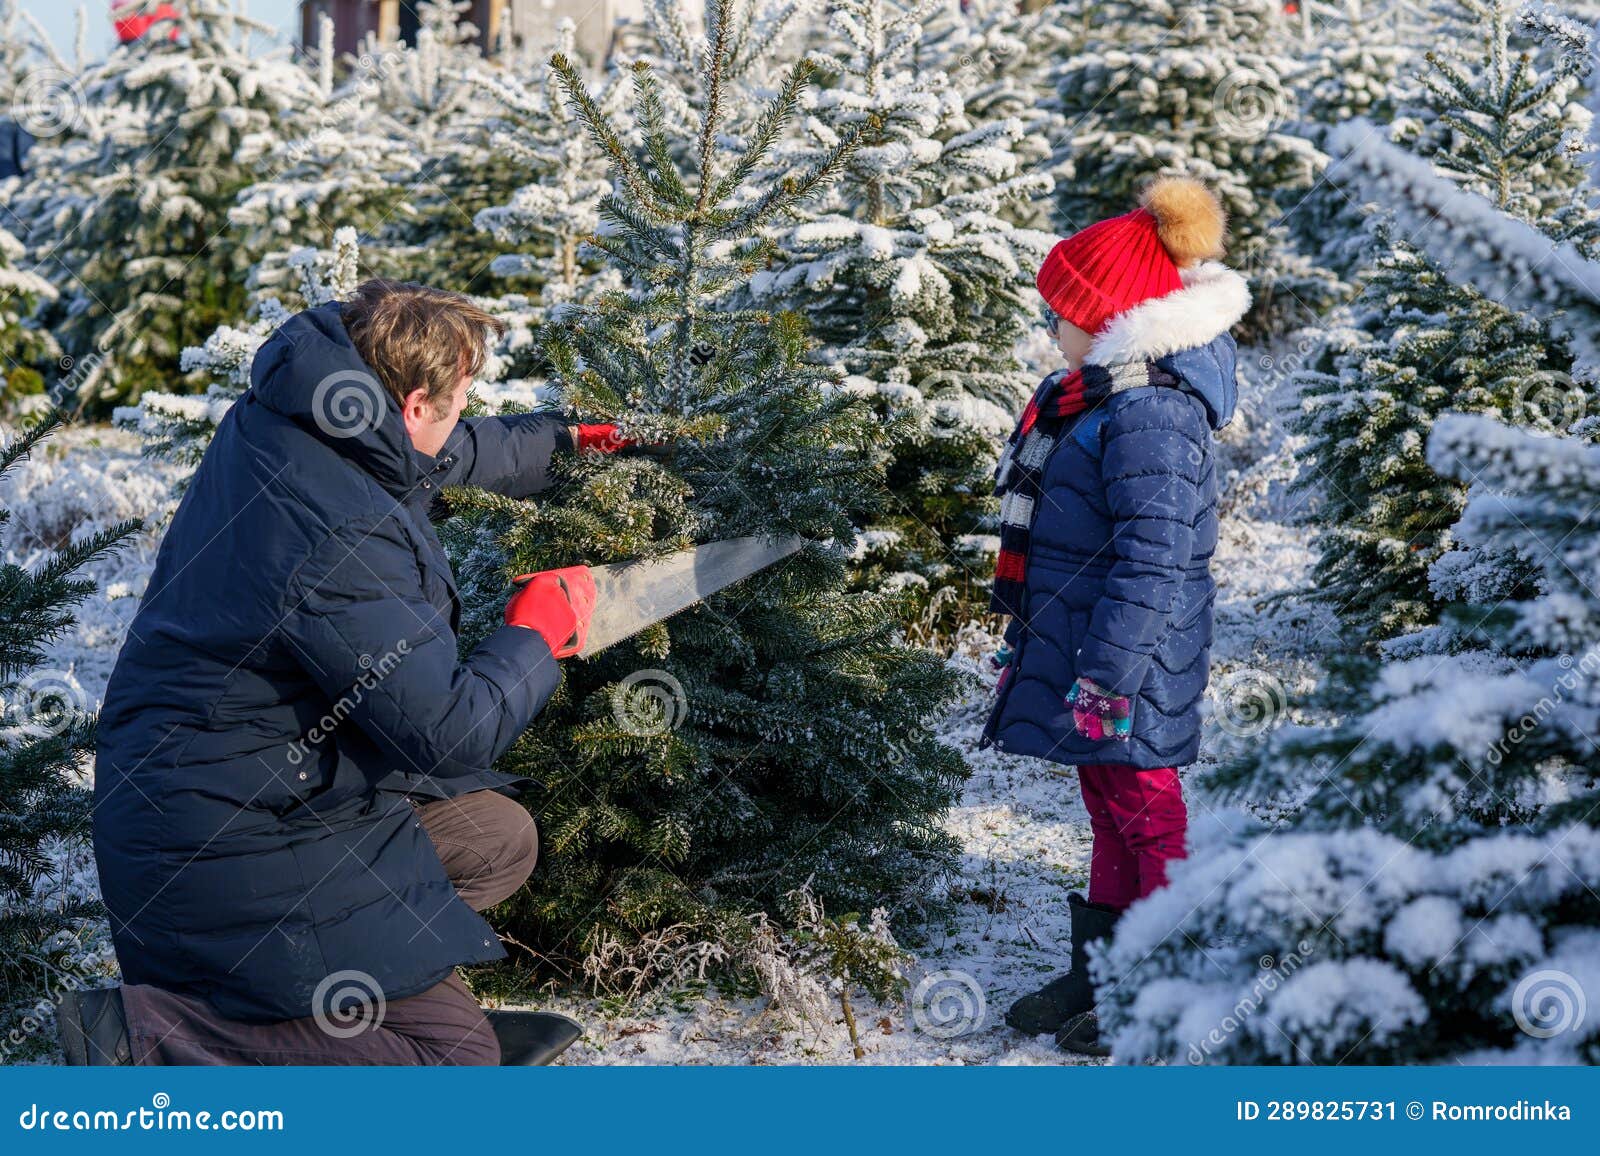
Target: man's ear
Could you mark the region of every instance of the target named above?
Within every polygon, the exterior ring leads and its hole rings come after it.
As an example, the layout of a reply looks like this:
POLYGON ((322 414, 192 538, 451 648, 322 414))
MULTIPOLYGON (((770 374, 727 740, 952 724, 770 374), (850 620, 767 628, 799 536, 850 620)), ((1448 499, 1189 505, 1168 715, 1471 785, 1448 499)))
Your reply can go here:
POLYGON ((434 412, 429 400, 427 390, 420 387, 408 393, 401 403, 402 416, 408 433, 413 434, 419 429, 437 420, 437 416, 434 412))

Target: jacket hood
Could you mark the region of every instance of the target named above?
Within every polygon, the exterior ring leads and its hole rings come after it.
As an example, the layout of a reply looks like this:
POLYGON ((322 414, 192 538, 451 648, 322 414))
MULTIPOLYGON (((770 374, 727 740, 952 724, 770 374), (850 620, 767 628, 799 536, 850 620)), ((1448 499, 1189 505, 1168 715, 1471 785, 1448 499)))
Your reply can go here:
POLYGON ((1228 331, 1247 313, 1252 297, 1244 277, 1218 262, 1206 261, 1182 272, 1183 288, 1146 302, 1115 316, 1093 340, 1086 361, 1104 366, 1149 359, 1182 379, 1186 387, 1204 402, 1212 428, 1220 430, 1234 417, 1237 395, 1235 376, 1237 349, 1228 331))
POLYGON ((396 402, 354 348, 341 320, 341 302, 331 302, 291 316, 258 350, 251 369, 251 393, 261 405, 289 419, 374 478, 388 492, 404 499, 424 476, 396 402))

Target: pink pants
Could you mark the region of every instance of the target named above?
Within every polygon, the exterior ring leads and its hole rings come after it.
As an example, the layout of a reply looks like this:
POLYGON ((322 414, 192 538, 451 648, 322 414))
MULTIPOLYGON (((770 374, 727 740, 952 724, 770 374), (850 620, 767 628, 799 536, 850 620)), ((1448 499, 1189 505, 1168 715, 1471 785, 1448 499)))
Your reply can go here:
POLYGON ((1093 841, 1089 901, 1120 910, 1167 884, 1167 862, 1185 857, 1186 812, 1176 768, 1141 769, 1117 763, 1079 766, 1080 789, 1092 823, 1093 841))

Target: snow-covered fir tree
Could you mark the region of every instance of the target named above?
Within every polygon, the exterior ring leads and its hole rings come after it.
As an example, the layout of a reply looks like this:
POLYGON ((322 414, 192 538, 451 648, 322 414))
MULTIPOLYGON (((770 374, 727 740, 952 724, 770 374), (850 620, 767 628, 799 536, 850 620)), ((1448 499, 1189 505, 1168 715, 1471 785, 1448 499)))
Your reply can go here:
POLYGON ((1523 0, 1443 0, 1438 10, 1443 35, 1425 58, 1417 107, 1401 111, 1390 137, 1465 189, 1483 196, 1502 212, 1528 222, 1592 255, 1600 233, 1600 218, 1585 162, 1592 116, 1581 100, 1583 81, 1593 67, 1591 30, 1561 15, 1552 5, 1529 5, 1523 0))
MULTIPOLYGON (((1031 6, 1016 0, 948 0, 924 23, 924 34, 914 48, 918 70, 945 73, 962 95, 964 113, 975 125, 1013 118, 1022 124, 1023 134, 1010 146, 1022 171, 1051 171, 1056 145, 1066 134, 1066 122, 1053 99, 1053 75, 1061 60, 1073 54, 1086 40, 1088 23, 1061 20, 1062 13, 1055 5, 1031 6)), ((1004 216, 1015 224, 1049 229, 1054 208, 1048 197, 1016 199, 1005 207, 1004 216)))
POLYGON ((1557 431, 1582 415, 1573 405, 1580 392, 1568 375, 1572 364, 1564 348, 1534 316, 1510 309, 1453 279, 1380 221, 1373 228, 1370 262, 1361 294, 1350 308, 1355 322, 1327 329, 1312 366, 1300 375, 1301 409, 1294 428, 1308 437, 1299 488, 1308 495, 1308 518, 1318 531, 1319 560, 1314 572, 1314 597, 1329 603, 1358 636, 1389 637, 1432 621, 1438 606, 1426 580, 1430 566, 1450 544, 1450 530, 1465 501, 1465 487, 1434 472, 1425 458, 1425 439, 1437 416, 1448 411, 1482 413, 1557 431))
POLYGON ((420 26, 414 47, 400 46, 380 55, 377 103, 397 127, 395 146, 409 150, 421 162, 418 172, 406 182, 410 214, 396 214, 377 242, 392 253, 406 278, 468 293, 490 293, 516 289, 536 290, 536 284, 518 285, 515 275, 490 273, 491 264, 504 250, 498 239, 475 228, 473 219, 481 210, 506 203, 527 178, 521 164, 492 145, 490 124, 504 110, 488 93, 482 78, 496 70, 475 45, 476 29, 465 17, 471 6, 467 0, 417 4, 420 26))
POLYGON ((15 208, 29 226, 25 241, 41 260, 40 270, 62 291, 50 318, 67 353, 95 367, 78 382, 82 404, 98 404, 175 384, 179 352, 243 310, 243 275, 252 261, 227 228, 227 211, 252 174, 236 155, 245 138, 271 131, 287 112, 313 97, 313 80, 281 50, 260 52, 251 39, 273 33, 218 0, 187 0, 177 5, 180 38, 149 37, 117 47, 83 77, 84 115, 69 133, 35 149, 34 171, 15 208))
MULTIPOLYGON (((81 774, 93 748, 94 716, 75 681, 49 666, 48 646, 73 623, 73 609, 95 589, 80 573, 88 564, 111 553, 138 530, 136 523, 117 524, 46 553, 32 565, 0 564, 0 796, 6 803, 0 810, 0 1015, 36 998, 54 976, 51 959, 55 937, 80 925, 95 913, 92 904, 40 892, 39 882, 51 869, 51 847, 61 841, 87 838, 91 800, 81 774)), ((34 422, 0 448, 0 477, 62 425, 62 414, 56 410, 34 422)), ((5 529, 12 513, 0 507, 0 532, 5 529)))
POLYGON ((355 229, 346 227, 335 232, 332 246, 326 250, 303 247, 290 251, 280 263, 295 274, 297 283, 293 290, 256 287, 252 304, 240 322, 218 327, 202 344, 184 349, 180 370, 204 389, 200 396, 154 391, 144 393, 136 405, 116 408, 114 422, 141 435, 145 454, 185 465, 197 465, 224 414, 250 384, 251 365, 258 349, 294 312, 348 297, 361 279, 361 252, 355 229))
POLYGON ((60 353, 52 335, 38 324, 36 316, 39 305, 54 300, 57 292, 48 280, 30 271, 23 262, 25 249, 21 242, 4 228, 0 228, 0 411, 14 411, 26 408, 44 395, 46 363, 60 353))
MULTIPOLYGON (((1356 119, 1387 126, 1395 115, 1397 101, 1404 99, 1403 87, 1415 83, 1416 66, 1437 24, 1417 0, 1306 0, 1290 22, 1292 34, 1307 55, 1307 67, 1296 75, 1301 131, 1321 149, 1327 150, 1329 132, 1356 119)), ((1371 207, 1338 180, 1337 165, 1314 182, 1288 216, 1289 225, 1301 248, 1344 278, 1355 276, 1366 250, 1364 225, 1371 207)))
POLYGON ((801 139, 784 154, 791 160, 821 156, 853 136, 861 141, 838 180, 822 197, 773 229, 784 263, 757 276, 750 287, 754 301, 802 311, 823 345, 817 357, 844 367, 850 388, 872 399, 896 438, 889 478, 891 507, 861 535, 859 562, 866 584, 908 585, 927 597, 942 586, 956 589, 967 606, 978 600, 992 564, 980 537, 997 449, 1032 385, 1011 350, 1039 316, 1031 279, 1054 238, 1006 219, 1051 191, 1049 172, 1028 162, 1029 125, 1001 100, 988 118, 968 111, 963 94, 944 71, 918 68, 923 21, 940 9, 942 0, 830 0, 828 40, 810 52, 828 83, 805 96, 801 139))
POLYGON ((1295 88, 1302 67, 1280 0, 1066 0, 1059 8, 1088 14, 1094 23, 1086 45, 1063 61, 1056 81, 1060 110, 1071 129, 1056 176, 1057 229, 1066 234, 1135 206, 1139 190, 1156 176, 1191 175, 1215 190, 1229 215, 1230 261, 1250 277, 1255 304, 1248 325, 1258 331, 1315 315, 1342 293, 1336 278, 1296 250, 1285 219, 1325 166, 1326 156, 1293 128, 1299 117, 1295 88))
MULTIPOLYGON (((1565 430, 1587 415, 1591 386, 1573 380, 1571 353, 1542 318, 1499 303, 1491 288, 1444 269, 1419 247, 1430 228, 1451 238, 1451 212, 1424 221, 1418 244, 1388 226, 1377 227, 1352 327, 1335 326, 1310 373, 1304 374, 1300 422, 1313 468, 1302 474, 1302 485, 1319 496, 1310 517, 1322 534, 1316 593, 1361 632, 1385 638, 1431 621, 1438 606, 1427 584, 1427 569, 1449 544, 1449 529, 1464 502, 1464 487, 1431 471, 1423 451, 1432 420, 1445 411, 1477 412, 1546 430, 1565 430)), ((1479 55, 1429 53, 1422 74, 1427 114, 1397 125, 1395 135, 1427 153, 1411 162, 1434 171, 1453 188, 1450 204, 1464 213, 1524 223, 1580 251, 1595 225, 1585 167, 1572 161, 1573 91, 1587 64, 1573 54, 1588 41, 1542 17, 1522 24, 1551 61, 1529 50, 1508 59, 1516 15, 1506 5, 1467 0, 1460 7, 1483 21, 1460 35, 1479 55)), ((1357 121, 1334 134, 1337 152, 1347 136, 1359 136, 1367 155, 1390 156, 1365 144, 1368 127, 1357 121)), ((1367 169, 1341 159, 1342 179, 1360 190, 1367 169)), ((1375 181, 1375 196, 1398 188, 1394 180, 1375 181)))
POLYGON ((1482 417, 1449 415, 1434 426, 1428 458, 1438 473, 1474 487, 1455 533, 1470 561, 1448 557, 1435 568, 1443 588, 1463 596, 1448 608, 1470 646, 1452 653, 1389 657, 1341 687, 1343 721, 1331 727, 1285 727, 1252 759, 1231 766, 1212 785, 1251 803, 1292 795, 1299 807, 1284 828, 1266 832, 1233 813, 1173 876, 1173 884, 1129 912, 1098 972, 1106 983, 1101 1017, 1121 1058, 1230 1063, 1598 1062, 1600 1024, 1577 1009, 1600 982, 1600 902, 1590 884, 1600 869, 1600 828, 1594 775, 1600 704, 1600 535, 1591 512, 1600 501, 1600 448, 1569 438, 1534 435, 1482 417), (1461 582, 1462 573, 1493 559, 1491 581, 1461 582), (1506 599, 1508 575, 1523 592, 1506 599))
POLYGON ((539 819, 544 867, 503 918, 513 936, 556 962, 590 958, 590 976, 637 964, 629 950, 644 935, 676 924, 713 941, 748 923, 741 913, 779 910, 781 897, 806 882, 835 910, 898 909, 927 895, 953 863, 954 843, 937 822, 965 775, 960 755, 936 741, 927 726, 949 702, 954 677, 935 654, 899 643, 889 600, 845 590, 851 516, 882 493, 882 432, 869 406, 809 360, 804 322, 798 315, 728 308, 728 294, 776 256, 764 233, 772 217, 817 192, 844 164, 850 141, 776 176, 766 176, 768 155, 794 113, 808 68, 795 68, 740 142, 722 132, 735 94, 718 83, 738 24, 707 7, 707 102, 687 147, 675 142, 650 68, 632 74, 640 147, 629 146, 563 58, 555 66, 578 119, 607 158, 614 186, 599 208, 608 226, 593 242, 626 278, 627 288, 571 307, 546 332, 561 405, 584 418, 618 420, 625 434, 665 445, 660 455, 588 455, 567 461, 560 487, 532 503, 461 491, 455 517, 440 527, 464 593, 466 642, 498 623, 509 576, 539 568, 652 556, 696 542, 742 535, 799 534, 811 543, 789 561, 586 661, 567 664, 564 685, 499 766, 539 781, 525 798, 539 819))
MULTIPOLYGON (((615 272, 579 258, 582 243, 602 228, 598 204, 611 188, 604 171, 605 160, 560 93, 555 71, 543 64, 529 78, 501 72, 479 78, 502 107, 501 115, 490 122, 490 147, 519 169, 525 182, 505 204, 479 210, 473 224, 504 247, 515 247, 494 258, 489 270, 499 277, 513 277, 529 289, 520 321, 529 333, 519 347, 526 352, 517 368, 523 374, 541 369, 535 331, 556 308, 620 286, 615 272)), ((612 81, 594 96, 598 104, 614 122, 626 114, 622 99, 629 86, 612 81)), ((575 23, 563 17, 556 30, 555 51, 574 63, 575 23)), ((517 311, 518 301, 512 296, 502 300, 504 311, 517 311)))
POLYGON ((389 112, 385 97, 394 100, 394 84, 386 91, 383 78, 414 60, 403 45, 376 46, 349 61, 337 61, 332 47, 333 21, 325 13, 319 22, 319 38, 308 59, 316 82, 315 98, 289 111, 274 131, 258 133, 243 139, 237 159, 253 166, 253 179, 227 214, 233 230, 252 253, 265 255, 265 262, 252 273, 258 282, 293 284, 295 274, 277 261, 287 243, 326 245, 337 228, 354 228, 364 240, 368 265, 374 275, 405 277, 410 272, 376 238, 403 234, 417 214, 414 191, 426 161, 403 120, 389 112))

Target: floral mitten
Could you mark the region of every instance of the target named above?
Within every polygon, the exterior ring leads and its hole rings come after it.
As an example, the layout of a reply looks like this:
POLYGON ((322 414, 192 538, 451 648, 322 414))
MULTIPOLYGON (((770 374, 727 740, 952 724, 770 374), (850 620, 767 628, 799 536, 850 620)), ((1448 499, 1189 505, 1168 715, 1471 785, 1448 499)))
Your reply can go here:
POLYGON ((1131 715, 1130 702, 1127 696, 1114 694, 1087 678, 1079 678, 1068 693, 1065 702, 1072 707, 1075 727, 1080 734, 1091 740, 1127 740, 1131 734, 1131 715))

